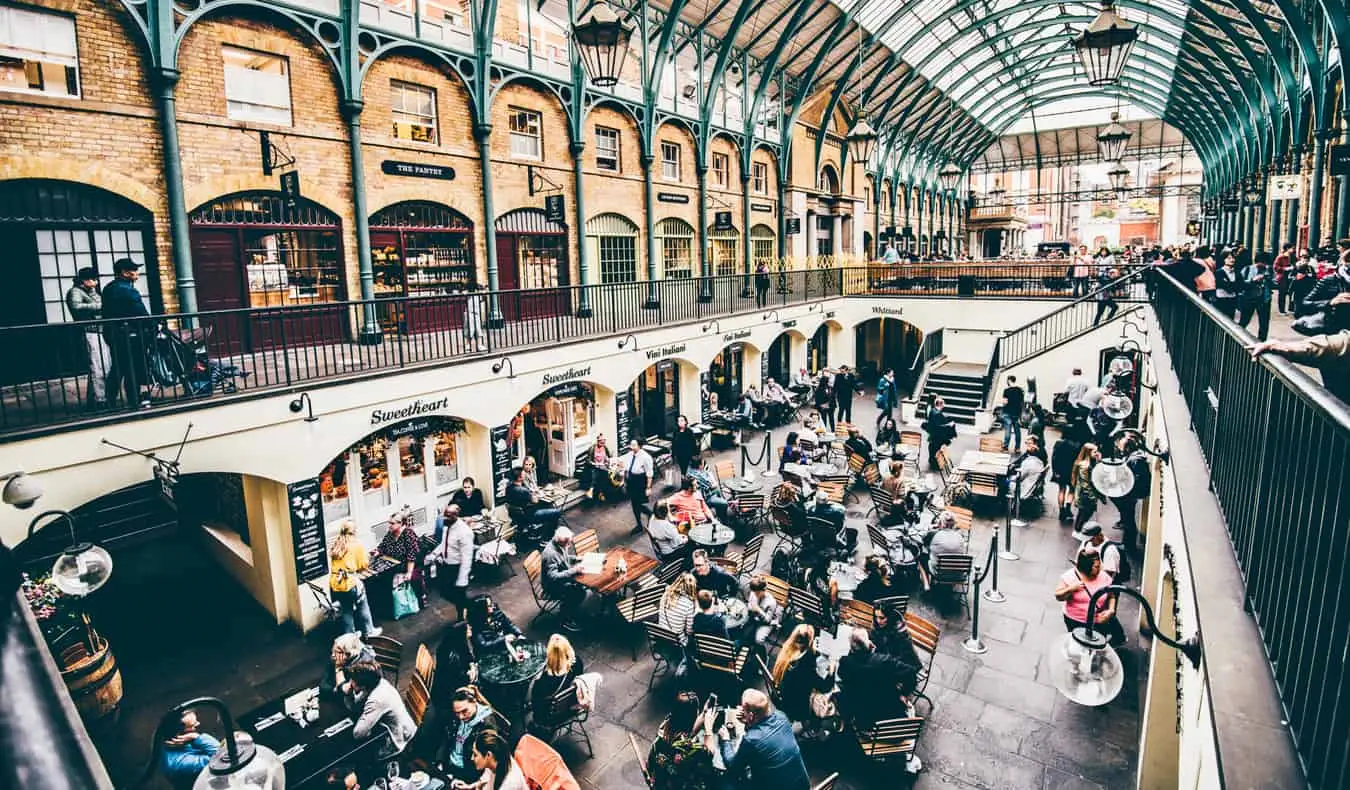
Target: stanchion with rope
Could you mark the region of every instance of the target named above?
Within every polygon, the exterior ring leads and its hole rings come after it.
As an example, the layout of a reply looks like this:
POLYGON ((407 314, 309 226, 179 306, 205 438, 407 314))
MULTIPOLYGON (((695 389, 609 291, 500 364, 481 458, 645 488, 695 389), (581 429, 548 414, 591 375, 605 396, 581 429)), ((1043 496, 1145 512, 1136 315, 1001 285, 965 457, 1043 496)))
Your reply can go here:
POLYGON ((772 435, 766 432, 763 444, 758 455, 754 460, 750 460, 748 448, 742 444, 740 453, 741 467, 741 476, 746 477, 747 465, 757 469, 761 463, 765 463, 767 468, 760 476, 766 477, 776 475, 772 468, 771 455, 771 445, 772 435))
POLYGON ((991 543, 984 567, 973 579, 974 591, 972 598, 972 635, 962 642, 962 646, 966 651, 977 654, 984 654, 988 649, 979 636, 979 620, 981 595, 980 588, 985 577, 995 565, 998 543, 998 534, 996 530, 991 538, 991 543))
POLYGON ((1012 550, 1011 528, 1015 523, 1020 527, 1025 527, 1026 523, 1013 518, 1015 508, 1018 507, 1019 499, 1017 495, 1017 480, 1010 467, 1006 485, 1008 490, 1005 511, 1004 538, 1004 549, 998 556, 1002 559, 1008 561, 1018 561, 1021 557, 1012 550))

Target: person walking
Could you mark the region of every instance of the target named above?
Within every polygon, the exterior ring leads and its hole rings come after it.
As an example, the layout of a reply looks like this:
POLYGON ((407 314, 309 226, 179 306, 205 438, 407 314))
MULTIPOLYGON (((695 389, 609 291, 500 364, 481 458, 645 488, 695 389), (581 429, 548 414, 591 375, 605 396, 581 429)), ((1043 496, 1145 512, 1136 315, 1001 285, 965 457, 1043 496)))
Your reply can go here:
POLYGON ((479 352, 488 351, 487 346, 484 341, 484 319, 486 311, 485 298, 481 290, 481 286, 472 286, 466 293, 463 331, 467 350, 479 352))
POLYGON ((843 365, 835 380, 835 392, 837 421, 852 423, 852 410, 857 384, 857 376, 849 366, 843 365))
POLYGON ((1114 297, 1113 289, 1107 287, 1112 281, 1116 275, 1116 270, 1104 268, 1097 275, 1096 311, 1093 322, 1094 327, 1100 324, 1104 316, 1108 321, 1114 318, 1118 310, 1118 305, 1114 297))
POLYGON ((618 459, 618 465, 623 471, 626 491, 635 519, 635 526, 632 531, 636 534, 643 532, 642 516, 651 514, 649 503, 652 482, 654 478, 654 461, 651 455, 646 452, 635 438, 630 441, 628 451, 618 459))
POLYGON ((940 396, 935 396, 924 422, 923 427, 928 436, 927 456, 929 469, 936 470, 938 465, 937 458, 938 452, 953 440, 957 434, 956 423, 945 412, 945 400, 940 396))
POLYGON ((755 298, 757 307, 763 308, 767 306, 768 297, 768 293, 771 283, 768 265, 766 261, 762 260, 758 262, 755 271, 754 280, 755 298))
POLYGON ((1019 449, 1021 444, 1021 427, 1020 422, 1025 400, 1025 392, 1016 382, 1016 377, 1010 375, 1007 379, 1007 385, 1002 394, 1002 404, 1000 415, 1004 427, 1003 444, 1003 451, 1007 452, 1019 449))
POLYGON ((1269 253, 1261 252, 1256 254, 1254 263, 1249 266, 1241 273, 1245 286, 1240 305, 1240 312, 1238 323, 1246 330, 1254 316, 1258 321, 1258 339, 1264 341, 1268 336, 1274 286, 1269 253))
POLYGON ((128 258, 121 258, 114 263, 115 278, 102 290, 103 318, 119 320, 104 323, 104 336, 110 351, 111 367, 107 382, 107 398, 110 405, 116 401, 120 389, 129 408, 148 408, 150 404, 149 392, 141 389, 149 384, 147 361, 148 344, 153 339, 153 328, 146 319, 150 314, 139 291, 134 287, 139 275, 140 264, 128 258))
POLYGON ((1287 311, 1289 290, 1292 281, 1293 257, 1294 244, 1285 243, 1280 252, 1274 259, 1273 268, 1275 280, 1275 287, 1278 293, 1278 310, 1281 315, 1285 315, 1287 311))
MULTIPOLYGON (((85 326, 82 333, 88 362, 89 377, 86 398, 92 408, 104 408, 107 404, 106 386, 111 362, 108 347, 103 337, 101 327, 92 323, 85 326)), ((92 322, 102 317, 102 297, 98 287, 98 275, 96 269, 87 267, 78 270, 74 283, 65 295, 65 303, 73 321, 82 322, 92 322)))
POLYGON ((474 557, 474 533, 468 522, 460 518, 459 506, 451 504, 446 507, 444 515, 444 527, 440 541, 428 558, 433 576, 438 580, 442 596, 456 606, 456 619, 463 620, 467 613, 467 593, 474 557))
POLYGON ((671 440, 672 455, 678 467, 682 479, 688 475, 690 468, 698 454, 698 439, 693 432, 685 415, 681 414, 677 418, 676 428, 671 440))
POLYGON ((813 396, 813 403, 821 415, 823 421, 831 431, 835 429, 833 375, 827 370, 821 370, 818 376, 813 396))

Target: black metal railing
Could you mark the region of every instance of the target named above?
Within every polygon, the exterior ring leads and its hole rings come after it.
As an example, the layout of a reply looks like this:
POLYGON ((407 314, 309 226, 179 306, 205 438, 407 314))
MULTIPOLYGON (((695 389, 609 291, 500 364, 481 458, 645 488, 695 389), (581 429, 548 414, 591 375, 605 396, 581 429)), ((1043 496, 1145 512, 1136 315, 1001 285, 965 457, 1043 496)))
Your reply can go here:
POLYGON ((1099 294, 1106 290, 1117 303, 1119 312, 1132 309, 1127 303, 1147 301, 1145 277, 1148 269, 1136 269, 1100 287, 1096 288, 1049 314, 1009 331, 1001 337, 998 345, 1001 358, 1000 365, 1006 368, 1036 356, 1090 330, 1099 324, 1099 294))
POLYGON ((943 354, 943 329, 939 328, 924 335, 924 337, 912 363, 909 368, 909 373, 912 380, 917 380, 930 362, 943 354))
POLYGON ((0 437, 24 436, 53 427, 153 409, 194 403, 237 393, 290 388, 323 381, 565 343, 851 295, 881 295, 1045 298, 1070 294, 1045 291, 1042 274, 1049 266, 1063 274, 1063 264, 917 264, 776 271, 768 289, 756 288, 756 278, 738 274, 714 277, 420 297, 411 297, 215 311, 153 317, 130 324, 116 320, 0 327, 0 437), (911 293, 895 286, 893 274, 918 271, 926 285, 911 293), (106 380, 105 393, 96 392, 94 378, 106 380), (91 358, 100 358, 97 376, 91 377, 91 358), (949 290, 943 283, 965 283, 949 290))
POLYGON ((1346 733, 1350 731, 1350 707, 1342 703, 1350 673, 1346 660, 1346 634, 1350 632, 1350 596, 1346 595, 1347 548, 1350 544, 1350 409, 1289 361, 1266 356, 1254 363, 1246 347, 1251 337, 1171 277, 1158 273, 1154 307, 1181 388, 1246 585, 1245 598, 1258 623, 1289 724, 1311 787, 1343 786, 1347 773, 1346 733))
MULTIPOLYGON (((890 265, 874 264, 867 267, 869 292, 876 295, 933 296, 973 297, 978 296, 1063 299, 1077 297, 1075 282, 1068 277, 1067 263, 1063 261, 1038 260, 965 264, 923 263, 890 265)), ((1127 298, 1143 298, 1142 289, 1137 295, 1131 292, 1127 298)))

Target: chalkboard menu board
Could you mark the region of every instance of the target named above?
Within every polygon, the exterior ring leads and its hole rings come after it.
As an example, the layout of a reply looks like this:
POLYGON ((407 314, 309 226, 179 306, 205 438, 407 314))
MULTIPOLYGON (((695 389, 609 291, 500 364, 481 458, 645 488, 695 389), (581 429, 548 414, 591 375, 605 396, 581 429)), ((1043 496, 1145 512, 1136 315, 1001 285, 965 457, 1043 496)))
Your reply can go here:
POLYGON ((509 430, 509 425, 492 428, 490 432, 492 467, 494 485, 493 490, 494 504, 504 504, 506 488, 511 478, 511 460, 509 430))
POLYGON ((767 352, 761 354, 761 367, 760 390, 762 395, 765 385, 770 377, 770 362, 771 354, 767 352))
POLYGON ((327 555, 319 479, 311 478, 287 486, 297 579, 301 583, 320 578, 328 573, 327 555))
POLYGON ((628 444, 633 438, 631 407, 631 396, 629 390, 621 390, 615 394, 617 438, 620 448, 626 448, 628 444))
POLYGON ((706 370, 700 372, 699 379, 701 394, 701 422, 706 423, 710 415, 709 390, 709 375, 706 370))

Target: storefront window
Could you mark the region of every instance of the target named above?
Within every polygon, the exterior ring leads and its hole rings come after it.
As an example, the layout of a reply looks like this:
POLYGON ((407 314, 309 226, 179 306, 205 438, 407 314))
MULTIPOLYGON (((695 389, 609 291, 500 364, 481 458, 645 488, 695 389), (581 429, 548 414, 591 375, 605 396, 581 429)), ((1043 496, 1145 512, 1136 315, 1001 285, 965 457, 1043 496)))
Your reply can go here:
POLYGON ((325 521, 330 522, 349 516, 351 511, 347 475, 348 461, 347 454, 345 453, 329 464, 320 476, 320 485, 323 501, 325 521))
POLYGON ((398 450, 399 466, 401 474, 400 489, 400 494, 417 494, 426 492, 425 448, 423 439, 419 437, 406 436, 398 439, 398 450))
POLYGON ((447 431, 432 434, 431 439, 433 443, 433 460, 435 476, 435 484, 438 488, 454 483, 460 479, 459 462, 456 435, 447 431))
POLYGON ((341 266, 338 253, 338 235, 330 231, 296 231, 267 232, 249 231, 244 234, 244 252, 249 293, 249 307, 266 307, 299 303, 341 301, 341 266))
POLYGON ((708 241, 715 275, 732 275, 737 273, 739 260, 738 249, 739 234, 736 230, 720 231, 710 229, 708 233, 708 241))
POLYGON ((520 276, 519 288, 526 289, 558 288, 560 284, 559 278, 562 249, 565 237, 541 236, 519 236, 518 241, 518 257, 520 276))
POLYGON ((678 218, 667 218, 658 223, 655 228, 661 250, 663 275, 667 279, 687 279, 693 276, 693 252, 694 234, 692 226, 678 218))
POLYGON ((387 459, 388 440, 380 437, 375 437, 357 451, 361 462, 363 501, 364 508, 388 506, 391 501, 388 478, 387 459))

